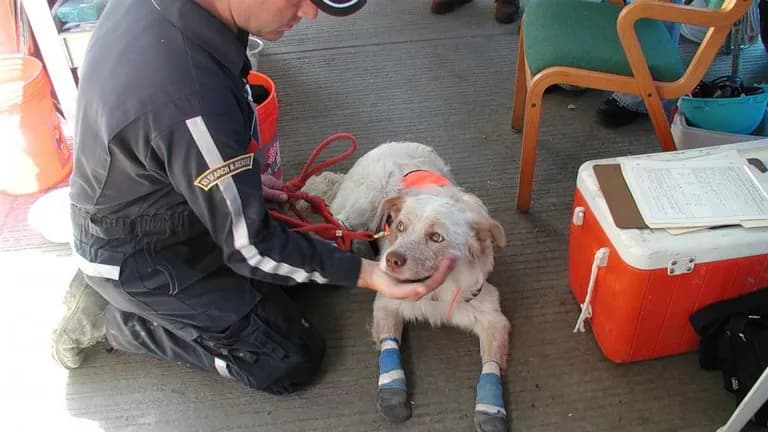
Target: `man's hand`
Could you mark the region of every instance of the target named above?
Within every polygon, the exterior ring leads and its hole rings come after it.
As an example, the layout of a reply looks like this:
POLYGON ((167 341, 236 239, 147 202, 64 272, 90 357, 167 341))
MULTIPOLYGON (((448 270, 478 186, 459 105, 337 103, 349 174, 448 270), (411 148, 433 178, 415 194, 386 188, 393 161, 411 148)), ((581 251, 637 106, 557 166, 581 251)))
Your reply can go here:
POLYGON ((428 279, 422 282, 414 283, 404 283, 398 281, 380 269, 377 262, 363 259, 357 285, 363 288, 367 288, 379 292, 386 297, 397 299, 411 300, 416 301, 438 288, 445 280, 452 269, 455 260, 452 256, 443 259, 438 267, 437 271, 428 279))
POLYGON ((283 203, 288 201, 288 196, 282 189, 282 182, 274 177, 267 175, 262 175, 261 178, 263 198, 267 201, 271 201, 279 203, 283 203))

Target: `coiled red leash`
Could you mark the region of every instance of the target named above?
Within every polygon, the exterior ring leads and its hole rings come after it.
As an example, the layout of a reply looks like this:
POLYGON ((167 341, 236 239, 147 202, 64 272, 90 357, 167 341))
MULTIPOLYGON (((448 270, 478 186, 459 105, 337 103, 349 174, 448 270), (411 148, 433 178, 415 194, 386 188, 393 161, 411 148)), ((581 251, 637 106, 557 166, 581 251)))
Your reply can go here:
POLYGON ((275 209, 269 210, 271 217, 295 227, 291 230, 298 232, 312 232, 324 239, 334 241, 339 248, 346 251, 350 251, 353 240, 371 241, 381 237, 381 233, 375 233, 367 231, 353 231, 349 230, 336 220, 324 200, 320 197, 301 192, 301 190, 309 179, 316 174, 354 154, 358 147, 357 139, 352 135, 347 133, 337 133, 326 138, 314 149, 299 175, 284 184, 283 188, 289 199, 288 208, 296 217, 290 216, 275 209), (330 145, 339 140, 346 140, 350 141, 350 147, 340 154, 312 166, 323 151, 330 145), (296 200, 302 200, 308 203, 312 212, 322 217, 326 223, 312 224, 303 213, 298 210, 295 204, 296 200))

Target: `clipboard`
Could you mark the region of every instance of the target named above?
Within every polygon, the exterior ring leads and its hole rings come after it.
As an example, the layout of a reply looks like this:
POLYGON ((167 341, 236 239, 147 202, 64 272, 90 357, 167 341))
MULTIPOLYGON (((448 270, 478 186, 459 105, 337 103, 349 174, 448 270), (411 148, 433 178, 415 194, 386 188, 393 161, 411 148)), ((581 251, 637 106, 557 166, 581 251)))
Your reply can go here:
POLYGON ((644 220, 628 187, 619 164, 602 164, 593 166, 594 173, 616 227, 624 229, 649 229, 644 220))
MULTIPOLYGON (((646 224, 641 214, 625 180, 619 164, 599 164, 593 166, 593 170, 613 220, 616 227, 624 229, 650 229, 646 224)), ((746 161, 762 173, 768 172, 768 168, 758 159, 754 158, 750 158, 746 161)))

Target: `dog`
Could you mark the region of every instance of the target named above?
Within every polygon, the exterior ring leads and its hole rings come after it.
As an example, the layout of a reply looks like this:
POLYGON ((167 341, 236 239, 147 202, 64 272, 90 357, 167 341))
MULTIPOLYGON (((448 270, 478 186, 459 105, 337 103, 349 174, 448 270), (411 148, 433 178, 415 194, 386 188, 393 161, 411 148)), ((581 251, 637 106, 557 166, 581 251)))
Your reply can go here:
POLYGON ((478 197, 456 186, 448 166, 431 147, 415 142, 391 142, 380 145, 362 156, 345 175, 326 173, 309 180, 304 191, 324 196, 336 218, 348 228, 357 231, 379 231, 385 224, 389 233, 378 244, 380 269, 402 282, 426 280, 435 272, 442 258, 449 254, 456 256, 454 268, 442 285, 419 301, 395 300, 377 294, 373 306, 372 336, 379 351, 379 373, 377 403, 380 412, 389 420, 401 422, 411 417, 411 411, 399 349, 403 327, 406 322, 426 321, 433 326, 449 325, 474 332, 479 338, 483 369, 478 379, 474 419, 476 431, 506 431, 508 426, 500 376, 505 372, 508 348, 509 322, 500 309, 499 291, 486 280, 494 266, 494 246, 502 247, 507 244, 503 227, 491 217, 478 197))

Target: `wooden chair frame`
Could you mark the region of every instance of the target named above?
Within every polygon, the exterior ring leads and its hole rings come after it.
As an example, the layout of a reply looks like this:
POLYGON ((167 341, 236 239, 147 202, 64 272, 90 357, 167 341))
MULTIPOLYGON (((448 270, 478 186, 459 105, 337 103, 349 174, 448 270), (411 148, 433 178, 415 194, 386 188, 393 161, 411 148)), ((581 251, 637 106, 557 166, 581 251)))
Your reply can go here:
MULTIPOLYGON (((535 162, 541 115, 541 105, 544 91, 551 85, 568 84, 589 88, 633 94, 642 97, 662 150, 671 151, 676 149, 667 117, 662 104, 662 99, 674 99, 689 93, 702 79, 730 31, 733 24, 744 15, 752 3, 752 0, 726 0, 720 9, 708 9, 667 3, 659 0, 636 0, 623 8, 617 19, 618 35, 632 72, 632 77, 563 66, 549 67, 532 76, 525 56, 522 23, 519 39, 512 119, 512 129, 522 130, 521 157, 517 196, 517 209, 521 212, 528 212, 531 204, 535 162), (653 81, 635 30, 635 22, 644 18, 702 26, 710 28, 682 77, 674 82, 653 81)), ((622 0, 610 0, 616 4, 623 4, 622 0)))

